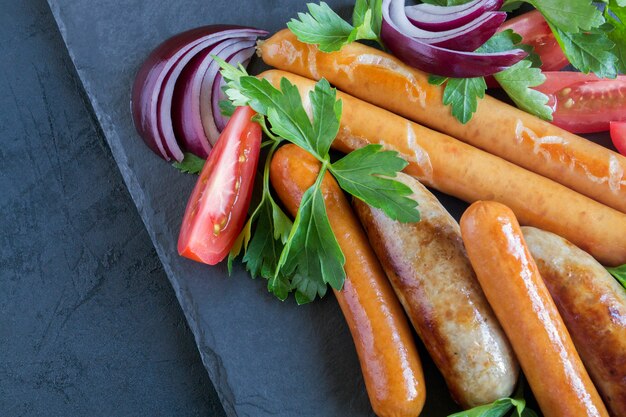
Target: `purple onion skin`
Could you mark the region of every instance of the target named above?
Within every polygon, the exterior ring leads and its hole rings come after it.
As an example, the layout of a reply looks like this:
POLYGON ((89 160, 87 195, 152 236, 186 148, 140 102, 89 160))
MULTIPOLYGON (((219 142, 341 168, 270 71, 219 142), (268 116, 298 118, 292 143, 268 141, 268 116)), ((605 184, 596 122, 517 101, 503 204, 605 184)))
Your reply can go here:
POLYGON ((481 54, 453 51, 422 43, 403 34, 383 19, 381 31, 381 38, 392 53, 406 64, 412 66, 425 72, 447 77, 460 78, 470 78, 490 75, 501 71, 515 64, 527 56, 526 52, 520 49, 500 54, 481 54))
POLYGON ((193 114, 194 109, 189 107, 192 105, 187 98, 194 94, 193 89, 193 81, 205 60, 210 59, 210 55, 217 44, 207 48, 198 54, 188 63, 179 76, 175 86, 172 101, 172 122, 176 138, 180 141, 183 148, 197 156, 207 159, 212 147, 205 135, 204 129, 198 117, 193 114))
POLYGON ((131 101, 131 110, 136 129, 149 148, 166 160, 182 158, 182 153, 177 144, 166 144, 159 131, 158 124, 158 102, 162 84, 172 66, 190 49, 195 45, 203 41, 210 41, 211 35, 219 36, 225 31, 233 31, 232 36, 241 36, 242 31, 244 35, 263 36, 268 32, 234 25, 213 25, 193 29, 174 36, 165 41, 152 51, 140 68, 135 78, 132 90, 131 101))
POLYGON ((418 28, 435 32, 448 30, 457 28, 470 22, 481 16, 483 13, 500 10, 504 0, 478 0, 459 6, 448 7, 425 4, 419 4, 405 7, 406 14, 409 20, 418 28), (441 9, 441 13, 434 14, 430 11, 434 9, 441 9))
POLYGON ((433 42, 428 41, 429 44, 442 48, 458 51, 473 52, 481 46, 494 35, 505 20, 507 16, 506 12, 489 12, 490 16, 482 22, 466 32, 445 41, 433 42))

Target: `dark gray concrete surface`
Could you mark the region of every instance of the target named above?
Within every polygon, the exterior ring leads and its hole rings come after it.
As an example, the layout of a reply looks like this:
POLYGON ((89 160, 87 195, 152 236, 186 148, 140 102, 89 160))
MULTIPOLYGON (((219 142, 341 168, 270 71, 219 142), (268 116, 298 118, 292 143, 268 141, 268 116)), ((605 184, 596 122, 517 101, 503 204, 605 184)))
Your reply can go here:
POLYGON ((0 416, 219 416, 224 415, 176 299, 108 148, 92 119, 74 70, 45 0, 0 0, 0 258, 0 416))

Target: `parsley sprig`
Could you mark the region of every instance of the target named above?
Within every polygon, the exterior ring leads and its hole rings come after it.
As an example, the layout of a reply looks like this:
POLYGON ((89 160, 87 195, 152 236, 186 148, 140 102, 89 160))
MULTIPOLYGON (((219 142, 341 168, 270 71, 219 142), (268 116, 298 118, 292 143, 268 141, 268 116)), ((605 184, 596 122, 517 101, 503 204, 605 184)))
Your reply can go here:
POLYGON ((606 268, 611 275, 626 289, 626 264, 625 264, 618 267, 610 268, 606 268))
POLYGON ((521 379, 513 398, 508 397, 499 399, 492 403, 479 406, 453 414, 447 417, 501 417, 507 415, 512 409, 511 417, 537 417, 537 415, 532 409, 526 408, 526 402, 523 395, 523 379, 521 379))
POLYGON ((378 42, 381 46, 380 31, 382 20, 382 0, 356 0, 352 18, 352 24, 345 21, 323 1, 318 4, 312 3, 307 3, 308 13, 298 13, 298 19, 293 19, 287 23, 288 28, 294 33, 301 42, 313 44, 317 44, 319 49, 324 52, 332 52, 340 50, 343 46, 357 40, 372 40, 378 42))
MULTIPOLYGON (((552 109, 547 106, 548 98, 545 94, 532 89, 545 81, 545 77, 539 68, 541 62, 536 55, 531 52, 529 56, 508 69, 494 75, 494 77, 519 108, 547 120, 552 120, 552 109)), ((429 80, 431 84, 440 85, 447 83, 444 89, 443 100, 444 104, 450 105, 452 114, 463 124, 470 121, 478 106, 478 100, 484 97, 487 86, 484 77, 458 79, 435 76, 430 75, 429 80)), ((507 30, 496 34, 477 50, 478 52, 493 53, 514 49, 520 46, 522 37, 511 30, 507 30)), ((528 50, 527 46, 521 46, 528 50)))
POLYGON ((405 222, 417 222, 420 218, 409 187, 392 178, 408 164, 396 152, 383 150, 380 145, 368 145, 347 155, 333 163, 329 155, 330 147, 339 130, 343 103, 336 98, 336 90, 324 79, 320 80, 309 94, 311 114, 305 110, 298 88, 285 78, 280 80, 280 89, 275 88, 268 80, 249 76, 243 67, 236 68, 217 58, 222 68, 221 72, 226 82, 225 93, 234 106, 250 105, 258 114, 256 118, 268 138, 267 143, 270 147, 263 171, 261 199, 237 240, 229 257, 229 268, 235 258, 243 253, 243 261, 253 277, 260 276, 268 280, 268 290, 283 300, 294 290, 297 303, 303 304, 325 295, 328 283, 334 289, 341 289, 345 279, 345 258, 330 226, 321 189, 322 179, 325 173, 330 172, 346 192, 372 206, 382 210, 394 219, 405 222), (274 199, 269 185, 269 165, 274 153, 283 142, 291 142, 312 154, 321 164, 321 169, 315 182, 304 194, 293 224, 274 199))

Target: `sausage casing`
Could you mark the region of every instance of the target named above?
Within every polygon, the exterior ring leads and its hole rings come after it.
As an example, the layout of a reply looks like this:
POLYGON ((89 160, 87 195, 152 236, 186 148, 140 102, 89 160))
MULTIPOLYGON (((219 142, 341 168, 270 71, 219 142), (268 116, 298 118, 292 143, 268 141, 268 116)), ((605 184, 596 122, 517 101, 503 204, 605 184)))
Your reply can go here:
POLYGON ((383 212, 354 198, 353 205, 368 235, 370 242, 410 320, 446 381, 453 398, 466 409, 495 401, 512 393, 518 376, 518 365, 510 346, 477 281, 463 245, 459 225, 432 194, 415 179, 401 172, 396 178, 411 188, 413 192, 412 198, 418 202, 421 219, 418 223, 404 224, 391 219, 383 212))
POLYGON ((480 201, 471 205, 461 218, 461 231, 468 255, 483 290, 511 343, 525 375, 545 417, 607 417, 608 412, 582 363, 565 326, 526 245, 519 225, 512 211, 501 203, 480 201))
MULTIPOLYGON (((334 292, 353 337, 371 404, 374 411, 379 417, 415 417, 421 412, 425 399, 425 387, 421 365, 410 328, 402 309, 360 225, 343 193, 332 176, 327 173, 321 185, 327 213, 332 229, 346 259, 345 265, 346 279, 342 290, 334 292)), ((295 216, 304 192, 314 183, 320 168, 319 162, 311 155, 295 145, 285 145, 277 151, 271 163, 270 178, 273 186, 281 200, 291 214, 295 216)))
POLYGON ((626 290, 591 256, 564 239, 554 234, 530 227, 523 227, 522 230, 530 251, 537 264, 542 277, 556 304, 586 367, 599 390, 610 413, 613 417, 626 416, 626 290))

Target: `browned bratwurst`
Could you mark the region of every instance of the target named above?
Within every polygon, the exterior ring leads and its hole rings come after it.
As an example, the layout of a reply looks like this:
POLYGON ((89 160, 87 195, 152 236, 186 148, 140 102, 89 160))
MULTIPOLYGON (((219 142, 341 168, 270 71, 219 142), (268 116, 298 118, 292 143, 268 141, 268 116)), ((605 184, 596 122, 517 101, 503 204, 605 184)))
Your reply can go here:
MULTIPOLYGON (((418 178, 423 184, 469 202, 480 200, 496 200, 510 207, 523 224, 533 226, 559 234, 590 253, 600 261, 610 266, 626 263, 626 215, 578 193, 562 185, 453 138, 414 123, 392 113, 346 94, 338 92, 336 96, 344 102, 340 130, 332 146, 343 152, 348 152, 372 143, 382 144, 385 149, 398 151, 409 163, 404 172, 418 178)), ((278 87, 281 79, 286 78, 300 90, 305 108, 308 107, 308 92, 316 85, 313 81, 287 72, 272 70, 259 75, 278 87)))
POLYGON ((581 361, 558 310, 547 289, 526 244, 520 227, 512 211, 501 203, 480 201, 473 204, 463 215, 460 222, 463 240, 470 260, 483 290, 511 343, 525 375, 545 417, 608 417, 608 412, 581 361))
POLYGON ((522 230, 530 251, 567 327, 587 369, 599 390, 612 416, 617 417, 626 416, 626 290, 596 261, 588 254, 564 239, 554 234, 530 227, 523 227, 522 230))
POLYGON ((355 42, 345 46, 339 51, 331 53, 321 52, 316 46, 299 42, 291 31, 284 29, 259 45, 259 53, 267 65, 317 80, 323 77, 338 88, 345 92, 431 128, 442 132, 553 180, 620 211, 626 214, 626 157, 560 128, 489 96, 479 100, 477 110, 472 119, 466 124, 459 123, 452 114, 449 107, 442 103, 443 87, 429 84, 427 74, 405 64, 395 57, 377 49, 355 42))
MULTIPOLYGON (((353 337, 371 404, 374 411, 379 417, 416 417, 421 413, 425 399, 425 387, 421 365, 410 328, 402 309, 368 241, 345 196, 332 176, 327 172, 321 185, 324 201, 331 227, 346 259, 345 265, 346 279, 342 290, 334 292, 353 337)), ((295 216, 304 192, 314 183, 320 169, 320 163, 310 154, 295 145, 285 145, 277 151, 271 163, 270 177, 273 186, 281 200, 291 214, 295 216)))
POLYGON ((464 248, 459 225, 432 194, 415 179, 401 172, 396 179, 410 187, 413 192, 412 196, 419 204, 421 219, 418 223, 404 224, 393 220, 380 210, 371 207, 359 200, 354 199, 353 205, 369 237, 370 242, 413 325, 445 379, 454 399, 465 408, 485 404, 510 395, 514 388, 518 374, 518 365, 510 346, 478 283, 464 248))

